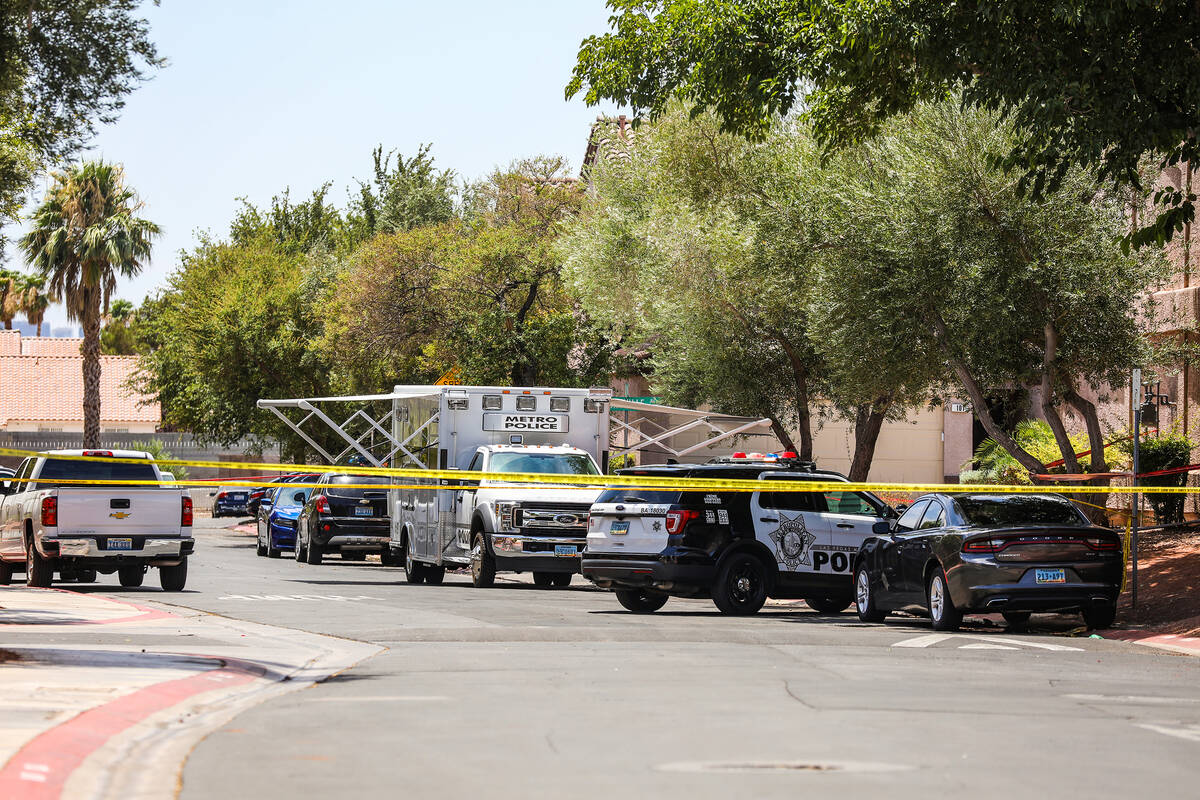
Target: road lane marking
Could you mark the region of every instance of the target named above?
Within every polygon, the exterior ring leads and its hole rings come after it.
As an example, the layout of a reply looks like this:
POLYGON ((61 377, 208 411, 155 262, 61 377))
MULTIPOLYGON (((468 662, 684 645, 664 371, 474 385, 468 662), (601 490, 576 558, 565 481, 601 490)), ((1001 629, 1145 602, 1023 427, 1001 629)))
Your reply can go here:
POLYGON ((395 695, 389 696, 337 697, 327 697, 311 698, 316 702, 336 702, 340 703, 349 702, 407 702, 430 701, 447 701, 452 698, 445 696, 396 695, 395 695))
POLYGON ((1036 641, 1013 639, 1001 637, 946 633, 948 634, 930 634, 900 641, 891 645, 893 647, 918 648, 926 648, 947 640, 975 639, 992 646, 979 647, 973 644, 962 644, 959 649, 1020 649, 1024 647, 1064 652, 1069 651, 1083 651, 1083 648, 1036 641), (1004 648, 1000 645, 1012 645, 1004 648))
POLYGON ((1161 697, 1155 696, 1121 695, 1086 694, 1065 694, 1065 698, 1089 702, 1122 703, 1153 705, 1171 705, 1200 703, 1200 698, 1161 697))
POLYGON ((1200 725, 1195 724, 1179 727, 1171 727, 1160 725, 1138 723, 1138 727, 1165 735, 1196 742, 1200 742, 1200 725))
POLYGON ((990 650, 1018 650, 1019 648, 1008 645, 979 642, 961 645, 957 649, 990 650))
POLYGON ((330 601, 335 602, 358 601, 367 601, 381 599, 372 596, 360 595, 347 596, 339 595, 298 594, 294 595, 280 595, 234 594, 221 596, 217 600, 226 601, 238 600, 243 601, 274 602, 280 601, 295 602, 313 602, 330 601))

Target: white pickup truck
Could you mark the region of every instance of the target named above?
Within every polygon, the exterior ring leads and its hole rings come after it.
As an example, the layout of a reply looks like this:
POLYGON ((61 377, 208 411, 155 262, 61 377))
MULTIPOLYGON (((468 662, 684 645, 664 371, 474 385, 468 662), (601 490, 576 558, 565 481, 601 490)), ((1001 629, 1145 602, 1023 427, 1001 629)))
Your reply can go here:
POLYGON ((182 489, 155 484, 165 480, 149 453, 138 451, 57 450, 26 458, 12 478, 0 483, 0 584, 10 584, 14 572, 25 571, 29 587, 50 587, 57 571, 61 580, 93 581, 98 573, 117 573, 122 587, 140 587, 148 567, 158 567, 161 586, 166 591, 183 591, 187 574, 187 558, 195 548, 192 536, 193 510, 191 497, 182 489), (125 461, 78 460, 79 456, 129 459, 125 461))

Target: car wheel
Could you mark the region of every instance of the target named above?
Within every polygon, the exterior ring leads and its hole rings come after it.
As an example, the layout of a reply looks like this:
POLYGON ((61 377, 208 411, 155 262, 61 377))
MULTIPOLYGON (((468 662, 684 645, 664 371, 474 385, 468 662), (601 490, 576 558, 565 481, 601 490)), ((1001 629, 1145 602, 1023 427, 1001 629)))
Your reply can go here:
POLYGON ((471 562, 471 573, 473 585, 478 588, 487 588, 494 585, 496 569, 494 557, 488 548, 482 531, 476 531, 472 537, 471 562))
POLYGON ((1113 607, 1108 607, 1096 608, 1083 611, 1082 615, 1086 625, 1089 630, 1101 630, 1111 628, 1115 620, 1117 610, 1113 607))
POLYGON ((642 589, 618 589, 614 591, 620 604, 627 610, 634 613, 652 613, 662 608, 668 600, 668 595, 648 592, 642 589))
POLYGON ((323 551, 321 546, 315 542, 310 540, 306 546, 305 561, 310 565, 320 565, 322 562, 323 551))
POLYGON ((37 588, 48 588, 52 586, 54 569, 52 562, 42 556, 30 541, 27 552, 28 556, 26 580, 27 586, 37 588))
POLYGON ((268 547, 263 542, 261 532, 256 535, 256 556, 261 557, 267 556, 268 552, 268 547))
POLYGON ((736 553, 724 559, 718 571, 716 580, 712 592, 714 602, 721 612, 734 615, 749 615, 759 612, 767 598, 767 571, 762 561, 749 553, 736 553))
POLYGON ((865 566, 860 566, 856 572, 855 589, 857 612, 859 619, 864 622, 873 623, 883 622, 888 613, 879 609, 875 603, 868 570, 865 566))
POLYGON ((296 539, 293 554, 296 561, 303 563, 306 558, 306 550, 302 545, 302 540, 298 532, 296 539))
POLYGON ((431 585, 440 585, 444 582, 445 572, 445 565, 431 565, 424 565, 424 578, 425 582, 431 585))
POLYGON ((142 586, 146 571, 146 567, 140 566, 127 566, 118 568, 118 577, 120 585, 127 588, 134 588, 142 586))
POLYGON ((14 570, 11 564, 1 561, 0 562, 0 585, 10 585, 13 578, 14 570))
POLYGON ((842 598, 820 597, 807 597, 803 599, 812 609, 822 614, 838 614, 846 610, 852 603, 851 599, 842 598))
POLYGON ((552 573, 542 572, 538 571, 533 573, 533 581, 536 587, 549 587, 554 585, 555 575, 552 573))
POLYGON ((381 566, 391 567, 402 566, 403 562, 395 553, 396 552, 389 546, 382 551, 381 556, 381 566))
POLYGON ((961 624, 963 613, 955 607, 948 591, 944 570, 937 568, 930 577, 927 589, 927 600, 933 629, 939 631, 957 631, 961 624))
POLYGON ((1024 628, 1028 623, 1031 617, 1031 612, 1025 612, 1011 611, 1009 612, 1002 612, 1002 616, 1010 628, 1024 628))
POLYGON ((553 586, 561 588, 567 587, 571 584, 572 574, 570 573, 558 573, 554 575, 552 583, 553 586))
POLYGON ((426 568, 424 564, 415 560, 412 555, 407 538, 405 536, 404 543, 404 564, 407 582, 413 584, 418 584, 423 583, 426 575, 426 568))
POLYGON ((161 588, 165 591, 172 592, 178 592, 183 590, 186 584, 187 574, 187 559, 185 558, 177 566, 159 567, 159 575, 161 588))
POLYGON ((280 548, 275 547, 270 544, 270 541, 268 541, 267 550, 267 557, 276 559, 281 557, 283 552, 280 548))

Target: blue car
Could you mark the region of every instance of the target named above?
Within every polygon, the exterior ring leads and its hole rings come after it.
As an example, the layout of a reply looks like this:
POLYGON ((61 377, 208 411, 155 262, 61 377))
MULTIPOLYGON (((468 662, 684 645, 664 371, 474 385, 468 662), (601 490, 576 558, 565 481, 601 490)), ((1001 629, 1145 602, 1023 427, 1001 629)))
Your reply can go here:
POLYGON ((293 485, 284 485, 264 496, 260 504, 257 522, 257 544, 256 555, 262 557, 279 558, 284 550, 292 550, 295 546, 297 521, 313 488, 293 485))

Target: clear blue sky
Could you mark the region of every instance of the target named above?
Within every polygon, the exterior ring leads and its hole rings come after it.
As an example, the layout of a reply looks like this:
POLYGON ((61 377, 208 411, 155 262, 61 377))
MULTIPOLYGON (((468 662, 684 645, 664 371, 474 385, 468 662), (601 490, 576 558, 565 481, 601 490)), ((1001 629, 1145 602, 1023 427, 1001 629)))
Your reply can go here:
MULTIPOLYGON (((301 197, 327 180, 336 182, 330 197, 343 203, 350 179, 369 175, 371 150, 379 143, 410 156, 421 143, 431 143, 436 162, 472 179, 516 158, 541 153, 563 155, 578 169, 592 119, 614 107, 594 108, 562 98, 580 40, 608 29, 604 0, 457 0, 438 2, 275 0, 162 0, 161 7, 145 4, 154 39, 170 63, 130 96, 120 121, 99 133, 91 153, 125 164, 129 181, 142 194, 146 215, 165 228, 151 263, 139 279, 121 284, 117 294, 137 302, 165 280, 177 262, 176 253, 192 245, 197 229, 223 234, 242 196, 261 204, 286 187, 301 197)), ((56 326, 66 319, 60 307, 48 317, 56 326)))

